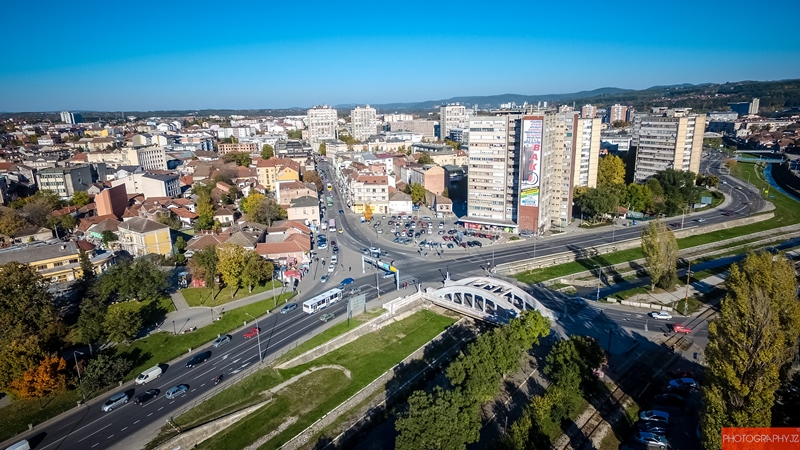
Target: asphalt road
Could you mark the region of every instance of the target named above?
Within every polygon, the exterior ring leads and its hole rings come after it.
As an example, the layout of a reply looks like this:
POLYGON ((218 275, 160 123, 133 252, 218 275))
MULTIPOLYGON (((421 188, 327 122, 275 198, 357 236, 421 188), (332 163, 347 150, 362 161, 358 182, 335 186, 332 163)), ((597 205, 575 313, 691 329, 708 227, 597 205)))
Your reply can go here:
MULTIPOLYGON (((126 448, 125 439, 147 427, 160 424, 215 388, 212 378, 224 373, 226 384, 237 373, 258 361, 259 353, 257 339, 243 339, 243 331, 238 331, 230 343, 217 349, 207 348, 213 353, 209 360, 191 369, 185 367, 188 356, 169 367, 160 378, 143 386, 127 385, 81 407, 64 414, 31 432, 14 438, 11 442, 24 438, 31 440, 37 450, 126 448), (114 393, 125 391, 134 396, 149 389, 160 389, 161 395, 143 405, 135 405, 132 401, 111 412, 101 412, 102 403, 114 393), (189 392, 171 401, 164 397, 165 390, 182 383, 189 385, 189 392)), ((335 205, 327 211, 327 218, 333 217, 344 229, 344 234, 328 233, 329 239, 338 241, 340 262, 327 283, 318 282, 327 269, 319 261, 311 264, 311 281, 301 283, 302 290, 298 303, 335 286, 347 276, 356 279, 349 287, 360 286, 370 301, 375 301, 378 284, 382 294, 395 289, 394 280, 375 277, 381 273, 367 265, 362 272, 360 248, 379 245, 390 254, 382 259, 387 262, 394 260, 401 282, 416 280, 435 285, 449 272, 453 278, 481 275, 488 263, 499 264, 555 254, 640 237, 641 226, 621 227, 617 226, 589 234, 564 235, 518 241, 504 246, 447 250, 443 256, 420 257, 415 247, 375 242, 372 228, 360 223, 359 216, 351 213, 338 214, 343 205, 338 190, 334 190, 335 205)), ((630 335, 631 330, 660 331, 660 324, 642 313, 604 308, 589 304, 579 306, 567 304, 563 295, 542 288, 534 288, 534 294, 546 306, 556 311, 565 311, 560 320, 562 326, 573 333, 630 335)), ((714 210, 691 215, 684 223, 686 228, 697 226, 695 219, 705 218, 704 225, 724 222, 746 216, 752 211, 758 211, 763 204, 758 192, 734 178, 720 173, 721 154, 712 154, 703 158, 704 171, 720 175, 727 183, 733 202, 725 211, 714 210)), ((260 319, 263 355, 283 351, 289 343, 321 326, 318 315, 308 316, 299 308, 287 315, 275 314, 260 319)), ((327 310, 340 315, 345 313, 346 305, 342 302, 327 310)), ((318 250, 328 263, 333 250, 330 245, 326 250, 318 250)), ((696 329, 694 333, 701 337, 706 330, 696 329)), ((330 181, 332 172, 326 163, 325 167, 330 181)))

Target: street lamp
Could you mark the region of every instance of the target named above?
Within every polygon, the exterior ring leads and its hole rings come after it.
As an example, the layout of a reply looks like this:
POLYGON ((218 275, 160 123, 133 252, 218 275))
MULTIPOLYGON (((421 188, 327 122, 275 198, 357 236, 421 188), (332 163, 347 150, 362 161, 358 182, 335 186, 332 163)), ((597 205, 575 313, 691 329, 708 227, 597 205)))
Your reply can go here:
POLYGON ((686 315, 688 308, 688 298, 690 282, 691 270, 691 261, 688 262, 686 287, 685 300, 683 315, 686 316, 686 315))
POLYGON ((263 358, 260 343, 260 330, 258 322, 258 320, 247 312, 244 313, 255 320, 257 332, 257 338, 259 353, 259 358, 260 362, 263 362, 263 358))
POLYGON ((601 269, 599 265, 594 265, 594 267, 598 268, 598 281, 596 295, 596 301, 600 302, 599 301, 599 297, 601 281, 601 269))
MULTIPOLYGON (((79 385, 82 385, 82 381, 79 368, 78 360, 76 355, 79 354, 84 355, 83 353, 75 350, 73 352, 74 360, 75 358, 76 370, 78 375, 79 381, 79 385)), ((86 394, 82 392, 83 397, 84 401, 86 399, 85 395, 86 394)))

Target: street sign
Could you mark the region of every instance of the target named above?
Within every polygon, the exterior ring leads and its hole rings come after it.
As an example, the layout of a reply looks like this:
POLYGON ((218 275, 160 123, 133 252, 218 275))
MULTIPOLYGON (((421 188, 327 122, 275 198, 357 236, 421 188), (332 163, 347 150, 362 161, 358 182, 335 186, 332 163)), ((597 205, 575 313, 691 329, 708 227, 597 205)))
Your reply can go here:
POLYGON ((365 312, 366 298, 366 294, 360 294, 353 296, 348 299, 348 318, 353 317, 365 312))

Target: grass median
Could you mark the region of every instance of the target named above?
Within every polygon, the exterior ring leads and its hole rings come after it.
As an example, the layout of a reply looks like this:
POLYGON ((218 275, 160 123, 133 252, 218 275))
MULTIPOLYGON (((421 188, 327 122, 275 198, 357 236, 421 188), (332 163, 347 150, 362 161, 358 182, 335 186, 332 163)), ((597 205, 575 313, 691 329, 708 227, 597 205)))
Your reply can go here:
POLYGON ((249 292, 248 288, 244 287, 236 289, 235 287, 226 286, 219 290, 215 290, 212 297, 212 291, 208 288, 188 288, 181 290, 182 295, 190 306, 204 306, 213 307, 222 305, 236 300, 265 292, 275 288, 279 288, 282 286, 280 282, 274 280, 264 285, 258 285, 254 287, 252 292, 249 292))

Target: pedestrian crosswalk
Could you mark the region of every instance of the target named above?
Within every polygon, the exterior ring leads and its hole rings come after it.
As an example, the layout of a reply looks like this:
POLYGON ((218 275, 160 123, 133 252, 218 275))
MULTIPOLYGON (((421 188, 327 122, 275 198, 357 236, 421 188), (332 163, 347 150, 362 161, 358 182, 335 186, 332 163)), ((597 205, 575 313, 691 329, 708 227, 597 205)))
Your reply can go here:
POLYGON ((588 321, 592 320, 601 314, 602 310, 598 308, 591 306, 586 306, 577 314, 577 318, 582 319, 580 320, 588 321))

